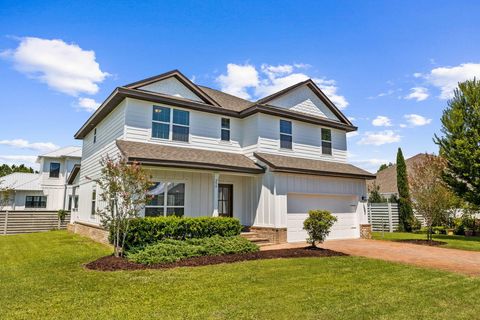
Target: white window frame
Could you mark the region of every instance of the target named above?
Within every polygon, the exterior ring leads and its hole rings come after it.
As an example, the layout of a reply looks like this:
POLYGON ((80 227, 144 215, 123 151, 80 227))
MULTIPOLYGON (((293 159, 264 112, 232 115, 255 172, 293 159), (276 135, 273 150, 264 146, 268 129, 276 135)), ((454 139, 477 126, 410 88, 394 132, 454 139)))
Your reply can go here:
POLYGON ((293 121, 284 119, 279 119, 279 124, 278 122, 279 128, 279 146, 280 150, 284 151, 293 150, 293 121), (291 137, 291 148, 286 148, 282 147, 282 143, 281 138, 282 135, 289 136, 291 137), (289 122, 291 126, 291 132, 290 134, 286 133, 282 133, 281 128, 281 123, 282 121, 289 122))
POLYGON ((321 149, 322 155, 329 156, 333 156, 333 151, 332 134, 332 130, 329 128, 321 128, 321 149), (330 143, 330 153, 324 153, 323 150, 323 143, 325 142, 330 143), (329 130, 330 132, 330 140, 324 140, 323 137, 323 130, 329 130))
POLYGON ((90 217, 93 218, 96 216, 97 202, 97 192, 96 185, 94 185, 92 189, 91 196, 91 204, 90 217))
POLYGON ((156 140, 169 141, 183 143, 189 143, 190 141, 190 111, 179 108, 173 108, 169 106, 161 105, 153 105, 152 108, 152 117, 151 122, 152 120, 151 135, 151 139, 156 140), (153 119, 153 111, 155 107, 159 107, 166 108, 170 109, 169 122, 162 121, 156 120, 153 119), (164 138, 157 137, 153 137, 153 123, 165 124, 168 125, 168 139, 164 138), (185 127, 188 128, 188 140, 186 141, 177 140, 173 140, 173 126, 185 127), (176 110, 183 111, 188 113, 189 124, 187 125, 173 123, 173 118, 174 110, 176 110))
POLYGON ((230 118, 225 117, 221 117, 220 122, 221 126, 220 131, 220 141, 224 143, 228 143, 231 142, 232 137, 231 134, 231 124, 232 122, 230 118), (229 135, 229 139, 227 140, 223 140, 222 137, 223 130, 228 131, 229 135), (229 124, 228 128, 223 127, 223 121, 224 119, 228 120, 228 124, 229 124))
MULTIPOLYGON (((187 190, 187 185, 185 181, 157 181, 152 183, 156 184, 159 183, 164 183, 165 185, 163 204, 161 205, 145 205, 145 209, 150 208, 156 208, 163 209, 163 216, 167 216, 167 212, 168 208, 183 208, 184 212, 183 214, 185 217, 185 210, 187 199, 186 200, 187 190), (184 202, 182 206, 176 206, 168 205, 168 186, 172 184, 183 184, 184 188, 184 202)), ((145 213, 144 211, 144 215, 145 217, 145 213)))

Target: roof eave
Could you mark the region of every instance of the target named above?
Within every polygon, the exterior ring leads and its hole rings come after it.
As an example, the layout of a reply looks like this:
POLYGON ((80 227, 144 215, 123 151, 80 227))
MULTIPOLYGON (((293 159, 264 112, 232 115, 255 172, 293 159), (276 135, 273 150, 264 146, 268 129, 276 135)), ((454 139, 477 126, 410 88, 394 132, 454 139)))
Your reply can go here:
POLYGON ((150 159, 134 157, 128 157, 127 160, 128 163, 138 162, 142 165, 147 165, 163 167, 179 168, 190 169, 211 170, 242 173, 259 174, 266 172, 263 168, 246 168, 215 164, 202 163, 198 163, 186 161, 177 161, 179 160, 172 161, 157 159, 150 159))

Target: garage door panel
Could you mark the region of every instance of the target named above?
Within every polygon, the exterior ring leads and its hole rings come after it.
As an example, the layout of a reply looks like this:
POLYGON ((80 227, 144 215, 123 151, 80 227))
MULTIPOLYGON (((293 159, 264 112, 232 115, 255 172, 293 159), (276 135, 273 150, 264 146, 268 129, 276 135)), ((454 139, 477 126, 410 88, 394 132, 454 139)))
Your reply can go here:
POLYGON ((303 227, 303 222, 308 216, 308 211, 314 209, 327 210, 337 217, 337 221, 332 228, 330 233, 327 239, 344 239, 357 237, 358 229, 355 213, 357 200, 356 196, 341 196, 317 195, 289 194, 287 197, 287 240, 290 242, 296 242, 305 241, 307 234, 303 227))

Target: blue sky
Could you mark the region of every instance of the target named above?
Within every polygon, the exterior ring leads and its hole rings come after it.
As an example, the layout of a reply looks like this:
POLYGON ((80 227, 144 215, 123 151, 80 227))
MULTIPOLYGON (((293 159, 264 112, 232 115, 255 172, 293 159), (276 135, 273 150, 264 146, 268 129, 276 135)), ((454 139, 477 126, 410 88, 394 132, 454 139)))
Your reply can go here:
POLYGON ((115 87, 176 68, 198 83, 254 99, 305 77, 312 77, 359 127, 358 135, 348 137, 349 161, 369 170, 376 170, 381 162, 394 161, 397 147, 401 147, 407 157, 420 152, 437 152, 431 137, 440 130, 440 116, 452 89, 458 81, 480 75, 480 27, 478 23, 479 1, 263 1, 174 1, 161 3, 157 1, 80 1, 71 3, 47 1, 0 1, 0 86, 1 90, 0 163, 31 163, 36 155, 58 146, 81 145, 72 136, 89 116, 98 102, 102 102, 115 87))

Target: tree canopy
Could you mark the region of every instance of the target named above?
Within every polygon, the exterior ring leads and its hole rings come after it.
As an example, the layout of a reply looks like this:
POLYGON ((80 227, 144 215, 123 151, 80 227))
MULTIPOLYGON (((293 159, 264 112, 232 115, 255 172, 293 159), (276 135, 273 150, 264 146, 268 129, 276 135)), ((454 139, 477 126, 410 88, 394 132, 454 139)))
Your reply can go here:
POLYGON ((443 175, 443 179, 458 196, 467 202, 478 207, 480 204, 480 82, 475 79, 459 83, 457 90, 455 89, 453 98, 448 101, 448 105, 441 118, 442 128, 441 127, 442 137, 435 136, 434 141, 440 146, 440 154, 446 161, 446 169, 443 175))
POLYGON ((6 164, 2 164, 1 166, 0 164, 0 177, 5 176, 12 173, 16 172, 33 173, 35 172, 33 168, 29 167, 28 167, 23 164, 18 165, 18 166, 14 164, 10 166, 6 164))

